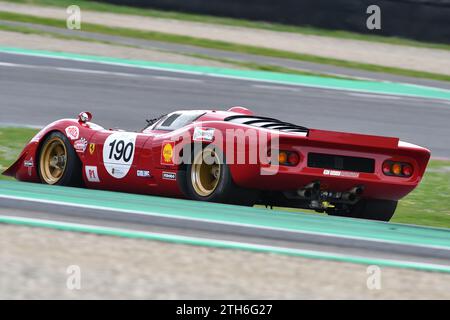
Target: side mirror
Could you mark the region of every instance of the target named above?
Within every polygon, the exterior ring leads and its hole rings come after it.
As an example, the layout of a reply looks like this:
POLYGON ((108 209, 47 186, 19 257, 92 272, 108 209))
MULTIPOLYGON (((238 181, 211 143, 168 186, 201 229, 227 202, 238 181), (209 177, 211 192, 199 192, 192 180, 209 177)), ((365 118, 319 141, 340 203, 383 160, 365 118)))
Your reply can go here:
POLYGON ((80 123, 84 123, 88 122, 92 120, 92 114, 89 112, 81 112, 78 116, 78 120, 80 123))

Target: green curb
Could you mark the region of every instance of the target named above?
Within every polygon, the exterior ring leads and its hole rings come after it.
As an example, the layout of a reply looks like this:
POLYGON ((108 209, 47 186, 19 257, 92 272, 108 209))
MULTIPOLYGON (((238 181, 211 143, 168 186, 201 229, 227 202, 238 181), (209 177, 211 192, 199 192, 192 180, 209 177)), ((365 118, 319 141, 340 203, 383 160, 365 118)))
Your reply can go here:
POLYGON ((44 220, 3 216, 0 216, 0 223, 34 227, 39 227, 67 231, 97 234, 102 235, 151 240, 181 244, 190 245, 212 247, 226 249, 233 249, 264 253, 271 253, 308 258, 360 264, 420 270, 424 271, 450 273, 450 266, 384 259, 375 259, 346 255, 307 250, 293 249, 227 241, 181 236, 165 234, 131 231, 120 229, 60 222, 44 220))
POLYGON ((280 230, 351 239, 365 240, 406 245, 410 244, 424 247, 450 249, 450 229, 425 227, 347 218, 281 211, 264 209, 185 200, 162 197, 77 188, 62 187, 11 181, 0 181, 0 197, 12 199, 73 206, 91 209, 107 210, 115 212, 164 217, 176 219, 199 221, 239 226, 254 227, 269 230, 280 230))
POLYGON ((54 58, 109 64, 149 69, 218 77, 247 80, 281 84, 294 85, 328 89, 362 92, 371 93, 437 99, 450 100, 450 90, 416 85, 388 82, 337 79, 325 77, 287 74, 281 73, 262 71, 240 70, 221 68, 155 62, 86 55, 38 50, 32 50, 0 46, 0 52, 54 58))

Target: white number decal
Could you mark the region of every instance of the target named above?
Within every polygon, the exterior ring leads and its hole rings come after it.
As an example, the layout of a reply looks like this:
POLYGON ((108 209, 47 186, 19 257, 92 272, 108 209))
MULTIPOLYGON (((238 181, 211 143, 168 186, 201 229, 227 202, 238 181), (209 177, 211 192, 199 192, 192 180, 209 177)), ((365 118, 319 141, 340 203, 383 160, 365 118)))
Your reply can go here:
POLYGON ((115 178, 120 179, 126 176, 128 173, 134 160, 135 146, 137 135, 136 133, 119 132, 110 135, 105 141, 103 148, 103 160, 105 167, 109 174, 115 178))

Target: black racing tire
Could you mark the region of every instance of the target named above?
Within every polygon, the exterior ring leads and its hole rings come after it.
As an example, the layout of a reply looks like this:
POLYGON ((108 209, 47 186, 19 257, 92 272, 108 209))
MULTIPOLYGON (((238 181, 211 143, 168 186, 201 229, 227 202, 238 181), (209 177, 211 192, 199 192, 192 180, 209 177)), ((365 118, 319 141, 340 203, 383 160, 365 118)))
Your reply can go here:
POLYGON ((82 164, 75 150, 66 136, 60 132, 55 131, 49 134, 41 144, 39 150, 37 169, 41 183, 46 184, 66 186, 81 186, 82 182, 82 164), (51 163, 52 159, 55 155, 65 157, 65 160, 61 164, 57 162, 58 168, 55 169, 51 163), (54 173, 56 169, 58 172, 54 173))
POLYGON ((185 165, 185 170, 179 173, 185 176, 180 180, 185 183, 183 190, 188 198, 193 200, 223 203, 247 206, 253 206, 257 199, 257 191, 240 187, 235 184, 232 178, 229 167, 226 163, 225 159, 222 153, 210 145, 202 148, 195 155, 195 147, 192 153, 192 162, 185 165), (205 190, 199 190, 197 178, 195 172, 199 171, 198 166, 195 162, 198 157, 201 156, 200 153, 209 152, 212 150, 217 155, 218 165, 220 167, 218 176, 217 177, 217 183, 214 188, 210 188, 205 192, 201 192, 205 190))
POLYGON ((364 219, 382 221, 390 221, 395 212, 398 202, 398 201, 389 200, 373 199, 362 199, 347 211, 330 212, 329 215, 348 217, 364 219))

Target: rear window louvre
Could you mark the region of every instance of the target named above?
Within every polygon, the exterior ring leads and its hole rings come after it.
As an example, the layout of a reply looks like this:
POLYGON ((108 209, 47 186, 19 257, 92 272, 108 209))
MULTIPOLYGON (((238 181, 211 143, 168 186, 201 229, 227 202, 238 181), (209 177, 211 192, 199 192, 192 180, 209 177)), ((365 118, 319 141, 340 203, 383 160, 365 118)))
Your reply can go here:
POLYGON ((272 118, 255 116, 241 115, 237 115, 235 116, 231 116, 224 119, 226 121, 258 127, 276 130, 284 132, 295 132, 308 133, 308 128, 301 126, 285 122, 272 118))

